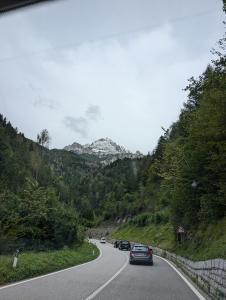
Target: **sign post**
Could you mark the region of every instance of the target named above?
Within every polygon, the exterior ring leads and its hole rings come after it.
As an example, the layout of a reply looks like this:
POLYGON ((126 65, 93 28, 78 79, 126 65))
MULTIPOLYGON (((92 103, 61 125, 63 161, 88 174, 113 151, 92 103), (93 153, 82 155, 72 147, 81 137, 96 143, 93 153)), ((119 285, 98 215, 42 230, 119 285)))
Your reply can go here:
POLYGON ((179 225, 176 230, 177 236, 177 240, 179 243, 183 243, 185 239, 185 228, 184 230, 183 226, 179 225))

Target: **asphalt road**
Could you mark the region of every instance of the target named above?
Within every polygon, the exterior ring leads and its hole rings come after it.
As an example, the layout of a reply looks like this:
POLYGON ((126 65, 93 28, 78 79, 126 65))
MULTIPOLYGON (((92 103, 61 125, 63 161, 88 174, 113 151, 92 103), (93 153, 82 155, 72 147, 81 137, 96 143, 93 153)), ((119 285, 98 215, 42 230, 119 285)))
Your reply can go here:
POLYGON ((53 274, 28 281, 22 282, 17 285, 8 286, 0 289, 0 300, 91 300, 89 299, 114 300, 124 299, 133 300, 195 300, 199 299, 175 271, 164 261, 156 257, 154 259, 154 266, 138 265, 128 265, 128 253, 114 248, 108 244, 102 245, 98 243, 102 253, 101 257, 92 262, 53 274))

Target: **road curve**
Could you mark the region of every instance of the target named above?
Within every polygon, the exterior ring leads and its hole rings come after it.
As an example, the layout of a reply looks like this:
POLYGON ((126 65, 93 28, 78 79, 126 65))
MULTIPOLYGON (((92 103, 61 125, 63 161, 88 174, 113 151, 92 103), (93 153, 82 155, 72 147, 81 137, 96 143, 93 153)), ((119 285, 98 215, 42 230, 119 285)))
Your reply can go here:
POLYGON ((139 300, 195 300, 199 299, 192 291, 175 271, 164 261, 156 257, 154 260, 154 266, 136 265, 128 265, 128 256, 127 252, 122 252, 108 244, 102 245, 98 243, 102 253, 100 258, 92 262, 49 275, 49 276, 40 277, 31 281, 26 281, 16 285, 0 288, 0 300, 78 300, 99 299, 116 300, 120 299, 139 300))
POLYGON ((154 257, 154 266, 142 265, 129 265, 123 270, 119 276, 115 279, 93 299, 97 300, 111 300, 115 299, 120 300, 197 300, 199 299, 176 272, 164 261, 157 257, 154 257))
POLYGON ((34 280, 20 283, 22 284, 9 286, 0 290, 0 300, 74 300, 85 299, 92 293, 102 285, 110 278, 126 263, 127 259, 125 253, 120 252, 113 248, 110 244, 102 245, 98 242, 98 246, 101 250, 102 254, 100 258, 89 263, 79 266, 45 277, 40 277, 34 280))

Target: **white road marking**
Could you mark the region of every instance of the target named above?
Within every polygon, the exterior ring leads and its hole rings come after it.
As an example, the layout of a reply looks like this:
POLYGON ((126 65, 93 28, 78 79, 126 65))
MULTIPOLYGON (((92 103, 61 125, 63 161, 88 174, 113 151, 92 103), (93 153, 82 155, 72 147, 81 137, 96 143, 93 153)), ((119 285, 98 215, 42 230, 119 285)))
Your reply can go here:
POLYGON ((97 258, 91 261, 84 263, 71 267, 67 268, 57 271, 53 272, 43 275, 35 277, 25 280, 21 281, 11 284, 1 287, 0 286, 0 290, 13 287, 19 285, 36 280, 50 276, 54 275, 70 270, 86 265, 87 265, 94 262, 98 261, 102 256, 102 252, 100 248, 94 243, 98 248, 100 253, 99 256, 97 258))
POLYGON ((195 294, 200 300, 205 300, 207 299, 203 296, 201 294, 187 279, 173 264, 166 259, 161 257, 157 255, 154 255, 168 263, 176 272, 184 281, 195 294))
POLYGON ((83 300, 90 300, 92 299, 98 294, 110 283, 123 271, 128 264, 129 259, 127 255, 125 255, 126 257, 126 261, 125 263, 113 276, 106 282, 96 290, 86 298, 83 300))

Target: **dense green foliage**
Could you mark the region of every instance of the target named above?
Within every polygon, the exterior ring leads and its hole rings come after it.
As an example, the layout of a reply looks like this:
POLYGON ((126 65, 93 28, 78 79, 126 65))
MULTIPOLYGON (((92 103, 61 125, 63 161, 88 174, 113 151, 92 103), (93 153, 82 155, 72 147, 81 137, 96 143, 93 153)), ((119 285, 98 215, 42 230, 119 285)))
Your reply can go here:
POLYGON ((139 189, 138 182, 138 178, 136 173, 140 162, 139 160, 124 159, 116 161, 112 164, 104 168, 100 168, 91 173, 88 173, 83 177, 79 187, 79 191, 81 195, 81 202, 80 207, 82 216, 87 219, 93 220, 96 216, 102 219, 113 219, 127 215, 135 214, 139 209, 142 202, 138 196, 137 190, 139 189))
POLYGON ((188 228, 194 227, 201 223, 205 223, 214 222, 225 216, 226 208, 226 191, 225 187, 226 177, 226 86, 225 57, 221 56, 219 60, 215 61, 213 65, 208 67, 198 80, 191 79, 190 83, 186 89, 189 93, 187 103, 185 104, 178 121, 171 126, 161 141, 163 150, 161 161, 154 163, 161 179, 161 185, 160 192, 167 193, 174 225, 181 224, 188 228))
POLYGON ((84 243, 80 246, 72 246, 71 248, 65 247, 59 250, 55 250, 38 252, 28 251, 30 252, 24 252, 19 256, 18 263, 16 268, 12 268, 12 255, 0 255, 0 285, 29 278, 36 276, 41 275, 80 264, 95 259, 99 254, 99 250, 92 244, 84 243))
POLYGON ((25 138, 23 134, 19 134, 4 117, 0 115, 0 251, 9 251, 15 249, 15 247, 29 248, 58 247, 78 241, 80 233, 78 221, 78 215, 73 206, 68 204, 69 201, 62 201, 61 196, 64 187, 56 173, 51 168, 51 164, 46 161, 45 157, 48 150, 25 138))

